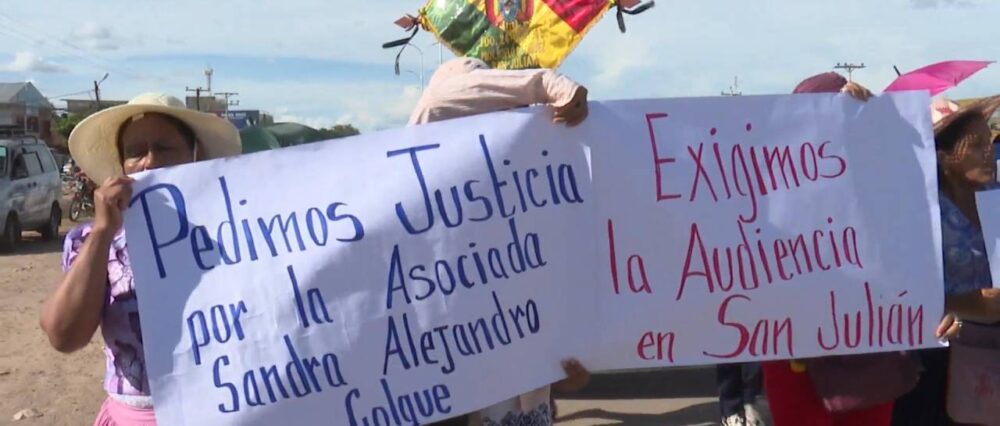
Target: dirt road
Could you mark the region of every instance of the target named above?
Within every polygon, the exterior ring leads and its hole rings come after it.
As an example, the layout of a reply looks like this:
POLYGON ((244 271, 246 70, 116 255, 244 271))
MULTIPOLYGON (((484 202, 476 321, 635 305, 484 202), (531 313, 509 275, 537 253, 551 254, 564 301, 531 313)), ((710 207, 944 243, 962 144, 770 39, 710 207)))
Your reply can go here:
POLYGON ((104 397, 102 386, 104 364, 101 341, 99 334, 85 349, 70 355, 60 354, 51 348, 38 325, 39 310, 42 302, 61 276, 59 265, 61 252, 61 241, 43 242, 37 235, 25 233, 25 242, 15 253, 0 255, 0 351, 0 424, 35 425, 91 425, 97 410, 104 397), (12 416, 22 409, 34 409, 41 413, 42 417, 12 422, 12 416))

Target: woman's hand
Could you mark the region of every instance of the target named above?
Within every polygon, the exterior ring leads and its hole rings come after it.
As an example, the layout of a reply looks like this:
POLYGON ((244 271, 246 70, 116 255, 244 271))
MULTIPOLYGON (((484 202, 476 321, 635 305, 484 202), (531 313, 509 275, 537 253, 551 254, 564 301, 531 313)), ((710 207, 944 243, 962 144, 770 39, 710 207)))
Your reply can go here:
POLYGON ((936 336, 941 342, 946 342, 958 337, 961 331, 962 325, 962 321, 957 318, 954 314, 949 313, 945 315, 936 331, 936 336))
POLYGON ((556 391, 564 393, 570 393, 578 391, 588 384, 590 377, 589 371, 576 359, 570 359, 562 361, 562 366, 567 376, 567 378, 553 384, 552 387, 556 391))
POLYGON ((98 188, 94 191, 95 217, 94 232, 108 232, 115 233, 123 226, 123 213, 127 208, 132 195, 132 187, 134 180, 128 176, 110 177, 98 188))
POLYGON ((574 93, 573 98, 563 106, 555 107, 553 118, 553 123, 564 123, 570 127, 580 124, 587 116, 589 112, 587 103, 588 91, 585 87, 579 87, 574 93))

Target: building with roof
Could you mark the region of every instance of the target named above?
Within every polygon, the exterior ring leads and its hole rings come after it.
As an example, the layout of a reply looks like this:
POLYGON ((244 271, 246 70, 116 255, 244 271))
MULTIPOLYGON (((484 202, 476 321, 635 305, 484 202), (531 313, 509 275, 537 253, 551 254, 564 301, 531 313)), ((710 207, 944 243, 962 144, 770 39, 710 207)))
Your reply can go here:
POLYGON ((242 130, 254 127, 274 124, 273 117, 266 112, 259 110, 229 110, 228 112, 216 113, 220 118, 224 116, 229 121, 238 129, 242 130))
POLYGON ((54 107, 30 81, 22 83, 0 83, 0 135, 24 134, 35 135, 51 146, 55 143, 52 131, 52 124, 54 116, 54 107))
POLYGON ((127 104, 127 101, 119 100, 101 100, 99 104, 96 100, 88 99, 63 99, 66 103, 66 112, 72 114, 88 115, 105 108, 127 104))

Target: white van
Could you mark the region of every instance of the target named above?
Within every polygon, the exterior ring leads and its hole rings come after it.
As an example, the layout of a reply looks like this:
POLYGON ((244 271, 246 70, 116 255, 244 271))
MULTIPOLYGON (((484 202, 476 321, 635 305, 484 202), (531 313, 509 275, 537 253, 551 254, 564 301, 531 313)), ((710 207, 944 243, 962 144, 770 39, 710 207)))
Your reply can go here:
POLYGON ((21 240, 21 233, 25 230, 39 231, 46 240, 57 238, 62 216, 59 200, 61 196, 61 181, 59 171, 48 146, 33 136, 17 136, 0 140, 0 222, 3 226, 0 230, 0 251, 13 251, 21 240))

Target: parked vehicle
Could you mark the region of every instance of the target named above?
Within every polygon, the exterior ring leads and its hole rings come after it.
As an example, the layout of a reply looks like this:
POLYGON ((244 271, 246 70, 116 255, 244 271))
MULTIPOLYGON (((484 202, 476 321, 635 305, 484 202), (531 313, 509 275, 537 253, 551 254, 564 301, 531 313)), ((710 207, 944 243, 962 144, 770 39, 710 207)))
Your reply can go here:
POLYGON ((45 239, 57 239, 62 216, 59 200, 61 196, 61 183, 59 169, 48 147, 38 139, 32 136, 14 136, 0 139, 0 224, 2 224, 0 239, 0 250, 13 251, 21 240, 22 231, 31 230, 40 232, 45 239))

